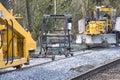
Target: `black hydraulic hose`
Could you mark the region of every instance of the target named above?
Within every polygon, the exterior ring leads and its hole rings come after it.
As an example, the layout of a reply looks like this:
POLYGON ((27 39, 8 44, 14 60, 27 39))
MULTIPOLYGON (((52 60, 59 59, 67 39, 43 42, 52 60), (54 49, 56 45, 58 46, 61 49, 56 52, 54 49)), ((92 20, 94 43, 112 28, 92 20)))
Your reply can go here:
POLYGON ((16 36, 13 36, 13 38, 12 37, 8 43, 8 49, 9 47, 11 42, 14 37, 16 36))
POLYGON ((12 24, 12 58, 11 65, 13 63, 14 57, 14 31, 13 22, 10 18, 10 20, 12 24))
POLYGON ((12 40, 15 36, 12 36, 14 37, 10 39, 8 44, 8 48, 9 47, 12 40))
POLYGON ((6 27, 7 31, 7 51, 6 52, 7 56, 7 60, 6 65, 8 64, 9 58, 8 52, 9 48, 8 43, 8 33, 9 35, 8 31, 9 27, 8 29, 8 22, 5 18, 6 24, 7 29, 6 27))
POLYGON ((3 33, 1 30, 1 41, 0 50, 2 48, 3 44, 3 35, 2 37, 3 33))

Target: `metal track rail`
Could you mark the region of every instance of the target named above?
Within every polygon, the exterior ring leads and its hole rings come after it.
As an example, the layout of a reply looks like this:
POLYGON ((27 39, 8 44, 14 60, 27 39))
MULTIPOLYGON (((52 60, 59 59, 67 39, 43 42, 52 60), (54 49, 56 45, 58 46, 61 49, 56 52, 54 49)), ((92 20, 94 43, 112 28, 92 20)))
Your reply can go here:
MULTIPOLYGON (((62 58, 52 61, 52 60, 44 63, 40 63, 36 64, 23 67, 21 69, 17 69, 9 70, 0 71, 0 74, 4 74, 16 71, 18 71, 31 68, 34 67, 46 64, 53 62, 58 61, 69 58, 79 56, 86 54, 88 54, 94 51, 100 51, 104 49, 102 48, 93 48, 92 51, 88 51, 88 52, 85 51, 89 49, 82 49, 81 52, 83 54, 77 54, 73 56, 70 56, 62 58)), ((73 80, 74 80, 74 77, 75 79, 76 80, 77 76, 76 77, 76 78, 74 76, 73 80)), ((107 47, 106 49, 108 49, 107 47)), ((74 50, 73 52, 75 52, 74 50)), ((83 75, 84 75, 84 74, 83 73, 83 75)), ((78 80, 79 80, 79 79, 78 78, 78 80)))
POLYGON ((53 62, 58 61, 69 58, 79 56, 84 54, 88 54, 92 52, 90 51, 88 52, 83 52, 82 54, 78 54, 73 56, 70 56, 62 58, 52 61, 52 60, 44 63, 40 63, 32 65, 31 65, 24 67, 23 67, 20 69, 7 70, 1 71, 0 74, 4 74, 9 73, 14 71, 18 71, 31 68, 34 67, 46 64, 53 62))
POLYGON ((97 74, 98 73, 102 71, 110 68, 120 63, 120 58, 116 58, 118 59, 115 59, 107 63, 101 65, 92 69, 90 69, 90 70, 76 76, 75 76, 69 80, 84 80, 92 76, 97 74))

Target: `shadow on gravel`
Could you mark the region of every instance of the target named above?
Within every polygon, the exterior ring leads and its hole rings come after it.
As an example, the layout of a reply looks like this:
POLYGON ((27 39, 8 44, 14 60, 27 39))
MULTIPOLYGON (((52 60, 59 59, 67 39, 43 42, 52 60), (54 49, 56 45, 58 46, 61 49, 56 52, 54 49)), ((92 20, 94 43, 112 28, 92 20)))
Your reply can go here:
POLYGON ((74 68, 69 69, 72 70, 82 73, 83 72, 89 71, 87 70, 91 69, 95 67, 94 65, 91 65, 87 64, 89 65, 84 65, 74 68))

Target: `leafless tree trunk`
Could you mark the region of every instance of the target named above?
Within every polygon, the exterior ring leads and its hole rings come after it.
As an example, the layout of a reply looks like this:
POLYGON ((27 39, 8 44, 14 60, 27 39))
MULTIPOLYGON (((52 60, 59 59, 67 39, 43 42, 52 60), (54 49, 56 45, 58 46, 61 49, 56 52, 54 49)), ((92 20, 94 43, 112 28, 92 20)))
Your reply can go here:
POLYGON ((31 19, 30 9, 29 0, 26 0, 26 3, 27 15, 28 26, 27 27, 30 32, 32 32, 31 19))

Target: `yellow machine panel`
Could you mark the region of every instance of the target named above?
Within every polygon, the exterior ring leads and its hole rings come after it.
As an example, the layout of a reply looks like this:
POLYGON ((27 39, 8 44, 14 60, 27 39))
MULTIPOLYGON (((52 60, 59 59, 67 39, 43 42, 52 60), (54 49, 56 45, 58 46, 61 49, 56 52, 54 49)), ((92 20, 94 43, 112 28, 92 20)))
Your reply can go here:
POLYGON ((86 29, 85 34, 97 35, 105 32, 104 28, 105 29, 104 21, 90 21, 87 26, 86 29))
POLYGON ((25 31, 23 27, 16 21, 16 15, 15 17, 3 7, 3 6, 0 2, 0 68, 3 68, 12 66, 16 66, 18 69, 18 66, 22 65, 20 64, 28 63, 29 61, 29 51, 35 51, 36 47, 36 42, 33 40, 29 31, 25 31))

